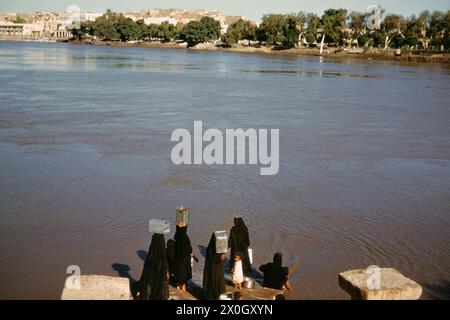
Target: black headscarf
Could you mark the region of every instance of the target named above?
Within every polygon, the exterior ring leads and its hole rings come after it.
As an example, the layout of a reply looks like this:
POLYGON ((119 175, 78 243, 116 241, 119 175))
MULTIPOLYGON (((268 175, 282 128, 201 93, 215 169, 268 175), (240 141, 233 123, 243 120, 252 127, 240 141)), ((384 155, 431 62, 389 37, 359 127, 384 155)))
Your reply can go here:
POLYGON ((169 298, 168 279, 168 262, 164 234, 153 234, 151 242, 141 276, 139 282, 139 287, 138 291, 139 295, 137 298, 141 300, 165 300, 169 298))
POLYGON ((191 257, 192 249, 191 242, 187 234, 187 226, 184 227, 176 226, 176 232, 174 237, 175 243, 175 272, 178 285, 183 285, 187 283, 192 277, 191 257))
POLYGON ((222 254, 216 253, 216 241, 215 234, 213 233, 210 240, 206 250, 205 264, 203 276, 203 287, 205 291, 207 298, 211 300, 217 300, 225 291, 224 262, 222 258, 222 254))
POLYGON ((264 265, 260 266, 260 271, 264 272, 264 277, 263 286, 266 287, 281 290, 288 279, 289 269, 282 266, 282 254, 277 252, 273 258, 273 263, 268 263, 264 265))
POLYGON ((241 217, 234 217, 234 225, 230 231, 230 235, 228 243, 228 247, 230 248, 230 271, 234 266, 234 257, 237 252, 241 252, 243 257, 242 256, 242 261, 243 271, 247 272, 251 272, 251 266, 248 251, 250 245, 249 234, 248 229, 241 217))
POLYGON ((274 264, 280 266, 282 265, 282 254, 278 252, 274 254, 273 261, 274 264))

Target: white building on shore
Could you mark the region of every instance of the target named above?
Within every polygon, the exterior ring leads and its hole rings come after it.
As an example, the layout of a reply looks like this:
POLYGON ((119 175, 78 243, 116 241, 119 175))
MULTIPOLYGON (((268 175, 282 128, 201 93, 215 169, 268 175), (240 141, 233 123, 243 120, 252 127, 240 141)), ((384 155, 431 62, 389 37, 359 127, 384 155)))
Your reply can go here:
MULTIPOLYGON (((12 13, 0 15, 0 37, 10 39, 37 38, 46 38, 67 39, 71 37, 70 29, 77 27, 84 22, 91 22, 102 16, 105 13, 93 12, 80 12, 77 6, 72 7, 64 13, 46 12, 37 12, 33 14, 24 14, 12 13), (15 23, 18 16, 25 17, 26 23, 15 23)), ((124 16, 130 18, 134 21, 143 20, 146 25, 154 24, 158 25, 165 22, 175 25, 178 23, 186 24, 191 21, 198 21, 204 17, 210 17, 216 20, 220 23, 222 33, 226 32, 229 25, 245 17, 239 16, 222 16, 218 10, 196 9, 191 10, 173 9, 147 9, 134 12, 123 13, 124 16)))

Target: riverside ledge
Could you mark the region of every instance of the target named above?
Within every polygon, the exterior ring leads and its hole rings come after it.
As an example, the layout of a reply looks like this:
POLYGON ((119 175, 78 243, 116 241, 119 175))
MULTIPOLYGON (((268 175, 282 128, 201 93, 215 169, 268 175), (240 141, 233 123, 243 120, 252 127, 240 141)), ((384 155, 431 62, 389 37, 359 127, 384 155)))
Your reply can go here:
MULTIPOLYGON (((133 299, 130 287, 130 282, 128 278, 122 277, 115 277, 99 275, 80 275, 80 288, 74 288, 71 286, 72 282, 70 276, 66 281, 60 300, 131 300, 133 299)), ((243 289, 239 290, 242 300, 274 300, 278 294, 284 295, 284 291, 266 288, 257 283, 253 289, 243 289)), ((202 289, 191 282, 189 286, 188 292, 184 292, 172 286, 169 286, 169 300, 197 300, 202 299, 202 289)), ((230 285, 226 285, 226 292, 233 292, 234 288, 230 285)))
POLYGON ((128 278, 97 275, 81 275, 79 280, 80 287, 76 288, 71 285, 72 280, 71 277, 67 279, 62 293, 61 300, 131 300, 132 298, 130 287, 130 282, 128 278))
MULTIPOLYGON (((404 276, 398 270, 391 268, 380 268, 380 289, 374 289, 368 288, 367 283, 371 274, 367 272, 367 269, 359 269, 347 271, 339 273, 338 278, 339 286, 350 295, 352 300, 415 300, 419 299, 422 293, 422 289, 420 285, 414 281, 404 276)), ((80 288, 74 288, 71 286, 72 282, 70 276, 66 281, 60 300, 132 300, 133 298, 130 288, 130 282, 128 278, 122 277, 115 277, 99 275, 82 275, 80 278, 80 288)), ((238 290, 241 294, 241 300, 273 300, 280 295, 285 295, 284 290, 277 290, 263 287, 256 281, 255 288, 238 290)), ((188 283, 188 292, 184 292, 172 286, 169 286, 169 300, 201 300, 203 293, 201 288, 193 282, 188 283)), ((226 285, 226 291, 231 293, 235 291, 232 286, 226 285)))
POLYGON ((342 272, 338 276, 338 281, 341 288, 349 294, 352 300, 415 300, 419 299, 422 293, 422 289, 419 284, 403 275, 395 269, 391 268, 380 268, 379 288, 368 288, 368 282, 369 278, 374 276, 366 269, 359 269, 342 272))

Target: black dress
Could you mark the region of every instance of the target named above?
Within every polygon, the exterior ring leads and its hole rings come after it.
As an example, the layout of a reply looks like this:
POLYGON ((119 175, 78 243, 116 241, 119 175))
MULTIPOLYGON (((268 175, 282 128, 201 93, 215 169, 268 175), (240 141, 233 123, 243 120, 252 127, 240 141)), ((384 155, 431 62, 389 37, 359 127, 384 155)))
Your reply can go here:
POLYGON ((175 251, 175 240, 171 239, 170 238, 167 242, 167 256, 168 260, 169 278, 169 282, 172 286, 176 286, 177 285, 176 276, 176 272, 175 251))
POLYGON ((168 262, 164 234, 153 234, 151 242, 138 286, 138 294, 137 299, 142 300, 167 300, 169 296, 168 279, 168 262))
POLYGON ((175 271, 176 281, 178 285, 183 285, 187 283, 192 277, 192 273, 191 260, 192 249, 191 242, 187 234, 187 227, 176 226, 176 232, 174 237, 175 243, 175 271))
POLYGON ((203 276, 203 287, 205 291, 207 299, 212 300, 218 300, 221 294, 225 292, 224 260, 222 257, 224 255, 216 253, 215 241, 215 237, 214 232, 212 235, 206 251, 206 255, 204 271, 203 276))
POLYGON ((251 272, 251 266, 248 251, 250 245, 249 234, 248 229, 244 222, 242 218, 234 218, 234 225, 230 231, 230 236, 228 242, 228 246, 231 250, 230 251, 230 271, 234 266, 234 257, 236 252, 242 253, 242 263, 243 271, 248 273, 251 272))
POLYGON ((282 267, 282 257, 280 253, 276 253, 273 259, 273 263, 268 263, 260 266, 259 270, 264 274, 263 286, 269 288, 281 290, 287 281, 288 279, 289 271, 288 267, 282 267))

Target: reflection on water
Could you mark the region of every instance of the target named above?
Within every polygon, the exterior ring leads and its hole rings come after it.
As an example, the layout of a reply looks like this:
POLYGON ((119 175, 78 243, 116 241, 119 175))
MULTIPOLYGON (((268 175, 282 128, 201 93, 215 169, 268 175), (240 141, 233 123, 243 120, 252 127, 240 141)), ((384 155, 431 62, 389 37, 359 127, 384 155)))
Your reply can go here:
MULTIPOLYGON (((83 46, 56 44, 0 42, 0 260, 1 298, 58 298, 64 282, 66 266, 78 264, 83 273, 118 275, 111 266, 128 265, 130 276, 137 278, 143 265, 136 252, 148 248, 147 219, 154 217, 173 219, 176 206, 185 205, 192 209, 192 223, 189 230, 195 248, 206 244, 213 229, 230 229, 233 215, 241 213, 249 225, 256 266, 269 260, 275 251, 283 251, 287 265, 299 266, 291 276, 295 289, 290 298, 347 298, 337 285, 337 272, 374 265, 394 267, 424 285, 424 298, 448 298, 450 219, 450 149, 449 68, 438 64, 404 64, 354 59, 329 60, 316 57, 271 57, 218 52, 83 46), (173 166, 170 160, 170 134, 176 128, 192 129, 194 120, 203 120, 205 126, 217 128, 280 128, 280 172, 275 177, 261 177, 257 166, 173 166)), ((193 269, 199 275, 201 263, 193 269)))
POLYGON ((318 70, 316 71, 300 70, 247 70, 240 70, 243 72, 253 72, 265 74, 289 74, 303 76, 308 76, 331 77, 342 77, 365 78, 373 78, 377 76, 374 74, 367 74, 349 73, 334 71, 326 71, 318 70))

